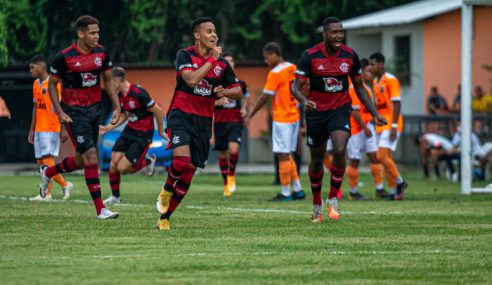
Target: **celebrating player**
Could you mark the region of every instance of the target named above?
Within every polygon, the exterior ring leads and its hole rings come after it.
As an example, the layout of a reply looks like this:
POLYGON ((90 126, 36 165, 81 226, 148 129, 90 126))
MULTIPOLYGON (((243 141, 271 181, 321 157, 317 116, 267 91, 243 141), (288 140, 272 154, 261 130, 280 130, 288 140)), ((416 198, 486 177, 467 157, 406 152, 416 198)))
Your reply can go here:
POLYGON ((215 99, 223 97, 236 100, 241 99, 242 95, 241 87, 231 67, 225 59, 221 56, 222 48, 217 46, 218 38, 214 23, 207 17, 201 17, 194 20, 191 25, 191 32, 194 38, 194 45, 178 51, 176 60, 177 84, 167 116, 168 120, 168 126, 167 130, 171 141, 170 146, 173 151, 173 161, 169 169, 167 179, 157 199, 157 207, 161 215, 156 226, 161 230, 170 230, 169 218, 188 192, 194 174, 197 167, 204 168, 207 162, 211 135, 212 121, 214 111, 215 99))
MULTIPOLYGON (((239 80, 240 85, 243 93, 243 98, 240 100, 232 100, 226 97, 222 97, 215 101, 214 124, 214 132, 215 142, 214 149, 218 151, 219 166, 224 182, 224 196, 231 196, 236 189, 235 176, 235 170, 238 160, 243 128, 243 119, 247 113, 247 99, 249 95, 245 81, 239 80)), ((235 65, 232 54, 224 53, 222 58, 226 59, 233 70, 235 65)))
POLYGON ((256 114, 259 109, 265 105, 269 97, 273 96, 272 102, 273 110, 272 136, 273 150, 279 161, 279 175, 281 188, 281 192, 271 200, 273 201, 286 201, 304 199, 305 195, 302 189, 297 171, 297 167, 291 153, 297 150, 297 146, 299 129, 299 119, 300 115, 297 107, 298 101, 291 95, 291 85, 295 77, 296 66, 289 62, 283 60, 280 46, 276 43, 272 42, 266 45, 263 49, 263 54, 266 64, 272 69, 269 73, 262 93, 256 101, 254 106, 248 115, 245 120, 245 124, 249 123, 252 117, 256 114), (291 182, 293 187, 293 192, 291 195, 291 182))
POLYGON ((109 171, 109 180, 112 193, 104 202, 105 204, 120 203, 120 174, 133 173, 145 167, 148 177, 154 174, 156 159, 155 155, 146 156, 149 145, 151 144, 154 131, 154 114, 157 122, 158 132, 162 138, 169 140, 164 131, 162 110, 149 95, 145 89, 138 85, 130 83, 126 79, 126 74, 124 69, 120 67, 115 67, 112 72, 114 84, 118 92, 120 105, 123 111, 117 123, 101 126, 99 132, 101 135, 117 127, 127 121, 129 122, 113 147, 109 171))
POLYGON ((96 146, 99 130, 98 122, 101 111, 101 97, 100 74, 103 77, 105 88, 112 102, 114 110, 111 121, 113 124, 117 122, 121 111, 119 101, 113 85, 111 71, 111 62, 107 50, 99 43, 99 23, 97 19, 91 16, 86 15, 78 18, 76 22, 77 41, 57 54, 50 69, 51 74, 48 85, 50 96, 61 123, 65 124, 67 130, 76 149, 75 155, 68 157, 58 164, 50 167, 42 165, 40 169, 41 175, 40 193, 42 197, 46 196, 49 183, 52 177, 60 173, 70 172, 83 168, 86 183, 94 203, 98 219, 106 219, 118 217, 118 213, 108 210, 102 201, 98 169, 98 163, 96 146), (58 100, 59 93, 56 87, 61 80, 62 84, 61 104, 58 100))
POLYGON ((389 200, 402 200, 404 196, 404 192, 407 187, 407 183, 402 178, 392 157, 392 152, 396 151, 399 137, 403 129, 403 119, 400 112, 401 108, 400 95, 400 84, 397 78, 393 75, 385 71, 385 57, 378 52, 371 55, 369 59, 371 72, 375 77, 373 81, 373 86, 376 105, 378 110, 390 124, 382 126, 376 126, 376 130, 378 145, 378 149, 377 158, 382 164, 387 181, 390 188, 390 194, 386 198, 389 200))
POLYGON ((313 211, 311 221, 315 223, 323 222, 321 190, 323 174, 323 162, 328 138, 331 138, 333 145, 333 161, 330 169, 331 175, 331 182, 327 205, 329 218, 335 220, 339 219, 337 194, 342 183, 346 165, 345 156, 346 148, 350 133, 350 125, 351 101, 348 91, 349 84, 348 77, 350 77, 358 97, 361 102, 373 116, 376 124, 381 125, 386 124, 386 120, 378 113, 362 83, 359 58, 353 50, 343 44, 344 34, 341 21, 334 17, 327 17, 323 23, 323 41, 303 53, 299 61, 296 72, 296 78, 293 88, 294 96, 306 107, 307 143, 310 148, 311 158, 308 171, 313 195, 313 211), (310 88, 308 98, 304 97, 301 91, 303 86, 309 78, 310 88))
MULTIPOLYGON (((38 165, 55 166, 54 157, 59 155, 60 142, 61 126, 57 116, 53 109, 53 105, 50 97, 48 93, 48 83, 49 75, 47 69, 47 62, 44 57, 37 55, 30 60, 30 71, 32 76, 36 79, 33 84, 33 89, 34 105, 32 115, 31 125, 28 138, 29 143, 34 144, 35 154, 38 165)), ((68 199, 71 191, 73 187, 72 183, 66 181, 59 173, 52 178, 62 187, 63 197, 64 200, 68 199)), ((42 197, 39 193, 37 196, 30 198, 31 201, 41 201, 52 200, 51 191, 51 183, 49 183, 46 196, 42 197)))

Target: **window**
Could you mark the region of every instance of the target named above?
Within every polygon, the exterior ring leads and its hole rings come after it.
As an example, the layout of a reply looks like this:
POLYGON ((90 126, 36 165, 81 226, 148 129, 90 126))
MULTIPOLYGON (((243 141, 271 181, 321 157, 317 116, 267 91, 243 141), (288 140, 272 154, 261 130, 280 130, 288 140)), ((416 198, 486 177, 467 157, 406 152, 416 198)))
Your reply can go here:
POLYGON ((394 69, 395 74, 400 81, 401 85, 406 86, 410 85, 411 81, 411 76, 410 53, 410 38, 409 34, 404 36, 396 36, 394 39, 395 54, 394 69))

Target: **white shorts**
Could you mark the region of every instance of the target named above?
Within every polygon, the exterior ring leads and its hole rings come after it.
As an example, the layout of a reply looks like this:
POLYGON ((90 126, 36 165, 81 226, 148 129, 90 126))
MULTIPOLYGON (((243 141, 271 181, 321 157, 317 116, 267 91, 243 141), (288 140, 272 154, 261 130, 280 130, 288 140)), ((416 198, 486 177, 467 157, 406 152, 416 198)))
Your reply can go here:
POLYGON ((362 158, 361 155, 363 153, 370 153, 377 152, 378 147, 376 141, 376 136, 375 132, 374 127, 370 122, 367 126, 371 131, 373 135, 370 137, 366 137, 364 130, 356 134, 351 136, 348 142, 347 149, 347 154, 349 159, 359 160, 362 158))
POLYGON ((60 134, 57 132, 35 132, 34 137, 34 145, 35 155, 36 159, 40 159, 46 156, 51 156, 55 157, 59 155, 60 141, 60 134))
POLYGON ((396 151, 397 145, 398 145, 398 141, 400 136, 400 132, 397 132, 395 140, 391 142, 390 139, 390 130, 385 130, 378 134, 376 135, 377 143, 379 148, 388 148, 392 150, 393 152, 396 151))
POLYGON ((273 153, 290 153, 296 151, 297 147, 299 128, 299 122, 291 123, 282 123, 273 121, 272 126, 272 135, 273 153))
POLYGON ((472 151, 472 156, 482 158, 486 157, 492 150, 492 142, 488 142, 481 146, 478 150, 472 151))

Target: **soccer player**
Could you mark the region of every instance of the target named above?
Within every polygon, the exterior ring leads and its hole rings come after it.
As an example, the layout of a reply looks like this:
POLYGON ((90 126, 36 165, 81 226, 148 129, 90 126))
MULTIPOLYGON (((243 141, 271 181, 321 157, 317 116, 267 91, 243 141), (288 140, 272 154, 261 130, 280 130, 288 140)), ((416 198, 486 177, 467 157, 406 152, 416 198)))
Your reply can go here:
MULTIPOLYGON (((47 62, 45 58, 39 55, 37 55, 31 58, 29 66, 32 77, 36 79, 33 84, 33 99, 34 105, 32 115, 31 125, 28 137, 29 143, 34 144, 35 154, 39 166, 43 165, 51 166, 55 165, 54 157, 58 157, 60 145, 61 126, 57 115, 54 110, 48 91, 48 83, 49 75, 47 69, 47 62)), ((61 186, 64 200, 68 199, 73 186, 72 182, 68 182, 59 174, 52 178, 61 186)), ((47 194, 44 198, 39 194, 29 199, 31 201, 43 201, 52 200, 51 191, 51 183, 49 182, 47 194)), ((61 87, 58 84, 58 89, 61 87)))
POLYGON ((75 26, 78 40, 70 46, 57 54, 50 69, 51 75, 48 84, 48 89, 54 108, 58 115, 60 122, 64 124, 75 147, 75 155, 66 158, 59 164, 49 167, 42 165, 40 169, 41 175, 40 193, 42 197, 46 196, 48 185, 52 177, 60 173, 72 172, 83 167, 85 179, 96 209, 97 218, 106 219, 118 217, 119 214, 106 208, 102 200, 98 170, 98 163, 96 146, 99 130, 98 122, 101 109, 101 96, 100 75, 103 77, 105 88, 111 100, 114 109, 111 121, 114 125, 118 121, 121 110, 118 98, 112 81, 111 64, 108 51, 99 43, 99 23, 97 19, 91 16, 85 15, 78 18, 75 26), (56 87, 60 80, 62 84, 61 102, 57 102, 59 94, 56 87))
POLYGON ((329 218, 335 220, 339 219, 337 195, 340 189, 346 166, 345 155, 347 143, 350 136, 350 124, 351 100, 348 91, 349 84, 348 79, 350 77, 358 97, 361 102, 373 116, 376 124, 383 125, 387 121, 378 113, 362 83, 359 58, 353 50, 342 43, 344 39, 344 32, 341 21, 334 17, 327 17, 323 23, 323 41, 313 47, 306 50, 301 56, 296 72, 296 78, 292 89, 295 96, 306 107, 307 143, 310 149, 311 159, 308 170, 313 196, 313 211, 311 221, 316 224, 323 221, 321 192, 323 173, 323 162, 326 150, 328 137, 332 139, 333 147, 333 160, 330 168, 331 178, 330 189, 327 201, 329 218), (301 89, 308 79, 310 87, 307 98, 303 96, 301 89))
MULTIPOLYGON (((245 81, 239 80, 243 95, 242 100, 233 100, 226 97, 222 97, 215 101, 214 124, 214 132, 215 142, 214 149, 218 151, 219 166, 224 184, 224 196, 231 196, 236 189, 235 176, 235 171, 237 163, 239 159, 239 154, 243 129, 243 119, 247 113, 247 99, 249 95, 245 81)), ((233 70, 235 66, 234 57, 228 53, 224 53, 223 57, 229 64, 233 70)))
POLYGON ((371 72, 375 77, 373 81, 373 86, 376 105, 378 110, 390 124, 382 126, 376 126, 376 130, 378 145, 378 150, 377 157, 384 168, 384 172, 390 189, 390 194, 386 198, 389 200, 402 200, 404 196, 404 192, 408 185, 403 179, 392 157, 392 152, 396 151, 399 137, 403 129, 403 118, 400 112, 401 108, 400 93, 400 84, 397 78, 390 73, 385 71, 385 56, 378 52, 371 55, 369 59, 371 72))
MULTIPOLYGON (((361 104, 354 89, 353 84, 349 85, 349 94, 352 100, 352 113, 350 118, 351 134, 347 147, 347 155, 349 159, 349 164, 346 170, 350 190, 349 195, 349 199, 354 200, 365 200, 366 198, 357 191, 359 173, 358 168, 361 158, 361 153, 366 153, 370 162, 370 168, 376 188, 376 197, 385 198, 388 194, 383 187, 383 169, 377 158, 377 146, 374 127, 372 123, 372 118, 371 114, 365 106, 361 104)), ((362 76, 362 83, 368 94, 371 99, 373 98, 372 91, 370 87, 373 77, 368 67, 368 59, 361 59, 362 76)))
POLYGON ((440 135, 432 133, 427 133, 422 135, 415 138, 415 143, 419 148, 420 158, 423 169, 424 178, 428 180, 429 176, 428 157, 430 156, 432 160, 434 167, 434 171, 436 178, 440 178, 440 173, 439 162, 442 160, 446 160, 448 171, 450 176, 450 180, 457 180, 457 173, 455 173, 453 165, 451 159, 442 159, 447 158, 458 153, 457 149, 455 149, 451 141, 448 139, 440 135))
POLYGON ((290 62, 284 61, 280 46, 274 42, 270 42, 264 46, 263 51, 264 62, 271 68, 269 73, 262 93, 257 99, 251 111, 247 116, 245 120, 246 126, 259 109, 265 105, 269 97, 272 97, 273 116, 272 131, 272 138, 273 150, 279 161, 279 177, 281 189, 281 193, 277 194, 271 201, 282 201, 299 200, 305 198, 305 194, 302 188, 298 174, 296 164, 291 153, 297 150, 297 146, 299 129, 299 121, 300 115, 297 107, 298 101, 292 96, 291 85, 295 77, 296 66, 290 62), (291 183, 294 191, 291 194, 291 183))
POLYGON ((194 45, 178 51, 176 59, 177 83, 172 101, 167 115, 168 126, 167 130, 170 138, 170 146, 173 151, 173 161, 169 169, 167 179, 157 199, 157 208, 161 215, 156 226, 161 230, 170 230, 169 219, 187 193, 197 167, 204 168, 207 162, 210 142, 215 99, 225 97, 235 100, 240 100, 242 96, 240 84, 229 63, 221 56, 222 48, 217 46, 218 36, 212 19, 208 17, 199 17, 191 23, 191 33, 194 39, 194 45))
POLYGON ((152 141, 154 130, 154 114, 157 122, 158 132, 162 138, 169 140, 167 136, 164 132, 163 118, 163 114, 161 109, 149 95, 147 91, 139 85, 130 83, 126 78, 126 73, 124 69, 120 67, 114 67, 112 72, 114 85, 118 92, 120 105, 123 111, 117 123, 100 127, 99 134, 103 135, 105 133, 116 128, 128 120, 128 123, 113 147, 109 171, 109 180, 112 193, 104 202, 106 204, 120 203, 120 174, 124 174, 133 173, 147 166, 146 174, 151 177, 154 173, 156 159, 155 155, 146 156, 147 151, 152 141))

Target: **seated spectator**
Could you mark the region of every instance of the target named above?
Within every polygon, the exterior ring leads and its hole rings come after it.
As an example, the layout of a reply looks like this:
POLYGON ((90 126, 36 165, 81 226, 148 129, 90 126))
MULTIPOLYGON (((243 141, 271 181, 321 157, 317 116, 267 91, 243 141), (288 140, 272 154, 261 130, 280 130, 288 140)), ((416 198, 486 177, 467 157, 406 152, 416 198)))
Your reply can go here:
MULTIPOLYGON (((472 157, 480 162, 480 171, 476 173, 474 172, 475 175, 478 180, 485 180, 485 168, 488 162, 489 166, 490 173, 492 173, 492 142, 485 143, 483 146, 480 141, 480 140, 476 134, 472 131, 471 142, 471 149, 472 157)), ((461 151, 461 136, 460 127, 458 127, 458 131, 454 135, 452 139, 452 143, 455 148, 461 151)))
POLYGON ((451 110, 452 112, 456 113, 460 113, 461 111, 461 84, 459 84, 458 87, 458 92, 454 99, 453 104, 451 110))
POLYGON ((429 179, 429 172, 428 159, 430 156, 434 167, 434 171, 436 178, 440 179, 441 175, 439 165, 440 161, 445 160, 446 162, 448 173, 448 179, 455 181, 458 181, 458 173, 456 173, 452 160, 457 158, 458 150, 453 145, 451 141, 445 137, 434 133, 427 133, 416 137, 415 142, 419 147, 420 157, 425 179, 429 179))
POLYGON ((479 85, 475 87, 474 92, 474 96, 472 100, 472 108, 473 112, 482 113, 488 113, 492 111, 492 97, 490 94, 486 94, 483 90, 481 86, 480 87, 479 85))
POLYGON ((448 112, 449 111, 447 103, 445 99, 442 95, 439 94, 437 87, 433 86, 432 88, 431 86, 431 92, 428 99, 428 112, 432 114, 443 114, 448 112))

